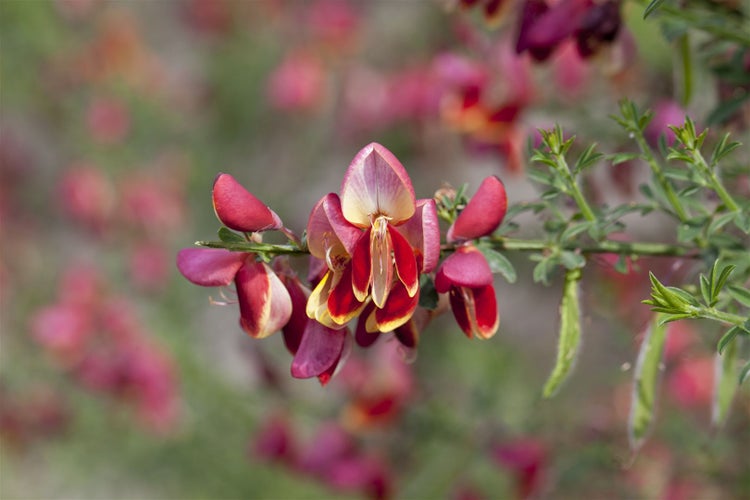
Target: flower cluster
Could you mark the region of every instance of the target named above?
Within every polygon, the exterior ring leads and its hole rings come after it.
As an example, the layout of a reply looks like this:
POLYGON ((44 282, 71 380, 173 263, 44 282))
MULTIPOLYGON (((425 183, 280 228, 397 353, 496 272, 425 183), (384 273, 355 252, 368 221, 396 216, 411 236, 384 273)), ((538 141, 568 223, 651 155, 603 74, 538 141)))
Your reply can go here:
POLYGON ((436 199, 417 199, 410 179, 402 163, 386 148, 374 142, 361 150, 353 159, 343 179, 340 194, 328 193, 315 205, 308 220, 306 250, 275 213, 228 174, 219 174, 213 185, 213 205, 217 216, 224 225, 221 248, 188 248, 180 251, 177 258, 178 269, 189 281, 202 286, 235 286, 240 310, 240 326, 253 338, 264 338, 281 329, 287 349, 294 355, 290 373, 297 378, 317 377, 325 385, 345 357, 351 344, 348 324, 356 319, 354 340, 363 348, 372 345, 381 334, 392 334, 406 348, 416 348, 420 332, 438 310, 436 306, 420 307, 420 283, 430 283, 438 293, 447 295, 458 324, 468 337, 490 338, 498 329, 499 317, 490 265, 473 241, 494 232, 505 216, 507 200, 503 183, 495 176, 485 179, 470 202, 463 206, 447 232, 445 251, 454 251, 441 262, 441 236, 436 199), (310 289, 298 278, 286 256, 277 255, 279 248, 262 244, 263 231, 280 230, 294 243, 298 253, 310 252, 310 289), (240 231, 244 237, 226 230, 240 231))

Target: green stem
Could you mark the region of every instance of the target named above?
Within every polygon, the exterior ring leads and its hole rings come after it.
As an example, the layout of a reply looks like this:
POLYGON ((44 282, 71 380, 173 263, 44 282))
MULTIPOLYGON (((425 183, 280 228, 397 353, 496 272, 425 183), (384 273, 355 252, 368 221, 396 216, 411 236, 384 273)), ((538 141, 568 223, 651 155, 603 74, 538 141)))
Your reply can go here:
POLYGON ((730 325, 742 327, 748 319, 738 315, 720 311, 714 308, 705 308, 701 310, 701 314, 704 318, 711 319, 730 325))
POLYGON ((641 151, 655 176, 675 214, 681 222, 686 222, 690 218, 680 201, 671 184, 664 174, 660 164, 657 161, 641 130, 637 127, 631 127, 630 131, 633 135, 641 151))
POLYGON ((555 154, 555 159, 558 166, 558 170, 563 176, 567 182, 570 194, 580 209, 582 214, 587 221, 594 222, 597 220, 596 216, 583 195, 578 186, 563 155, 561 154, 555 154))
POLYGON ((691 155, 694 161, 703 172, 704 176, 708 179, 711 185, 726 207, 729 212, 736 212, 740 211, 740 207, 726 190, 720 180, 709 166, 699 149, 695 148, 690 150, 691 155))
MULTIPOLYGON (((626 242, 606 240, 589 245, 580 246, 575 244, 561 245, 541 240, 508 238, 504 237, 492 237, 488 240, 491 241, 495 250, 501 250, 527 252, 536 252, 555 249, 562 250, 578 251, 584 254, 600 254, 607 253, 627 255, 663 257, 699 258, 700 254, 696 249, 688 247, 661 243, 641 242, 626 242)), ((220 248, 232 251, 255 253, 261 253, 271 255, 308 255, 310 250, 292 245, 269 244, 265 243, 209 241, 197 241, 197 245, 210 248, 220 248)), ((445 245, 443 250, 453 250, 455 245, 445 245)))
POLYGON ((692 96, 692 58, 689 41, 689 36, 687 32, 678 38, 678 42, 682 66, 682 82, 683 88, 682 99, 682 103, 684 107, 688 106, 692 96))

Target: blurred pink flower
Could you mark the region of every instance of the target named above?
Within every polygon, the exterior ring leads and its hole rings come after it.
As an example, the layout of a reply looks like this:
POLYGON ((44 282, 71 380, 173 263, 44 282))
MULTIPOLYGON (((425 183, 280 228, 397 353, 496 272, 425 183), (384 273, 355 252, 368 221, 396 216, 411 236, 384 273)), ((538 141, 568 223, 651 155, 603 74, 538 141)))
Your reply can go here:
POLYGON ((660 136, 664 134, 668 146, 671 146, 675 140, 675 135, 669 128, 670 125, 675 126, 680 126, 684 124, 686 113, 684 109, 676 102, 672 100, 662 100, 655 105, 653 109, 653 117, 643 133, 653 148, 658 146, 660 136))
POLYGON ((557 91, 561 93, 563 98, 574 99, 584 95, 590 77, 591 67, 583 58, 577 50, 574 42, 569 41, 563 43, 552 61, 553 68, 557 91))
POLYGON ((232 14, 230 10, 230 3, 225 0, 187 0, 183 5, 185 18, 190 27, 200 33, 214 35, 222 35, 228 32, 232 24, 232 14))
POLYGON ((285 111, 312 111, 317 109, 322 105, 325 94, 326 77, 324 68, 321 62, 315 55, 301 50, 287 53, 281 62, 268 78, 267 91, 271 104, 278 109, 285 111))
POLYGON ((111 179, 107 177, 101 169, 94 165, 86 163, 77 163, 67 168, 63 174, 58 186, 59 199, 65 212, 77 222, 92 230, 99 232, 103 231, 111 220, 115 206, 115 193, 111 179))
POLYGON ((492 455, 494 459, 498 464, 507 469, 514 475, 516 486, 516 497, 520 499, 529 498, 538 491, 543 481, 548 459, 548 453, 544 444, 537 439, 528 437, 502 442, 493 446, 492 455))
POLYGON ((252 440, 250 446, 250 451, 253 456, 268 461, 277 461, 285 464, 290 467, 294 466, 297 460, 297 444, 290 423, 285 416, 274 414, 267 418, 261 423, 252 440))
POLYGON ((710 408, 713 393, 714 361, 711 355, 684 359, 670 373, 666 382, 666 388, 669 395, 679 406, 686 409, 705 408, 710 408))
POLYGON ((133 227, 142 231, 155 238, 162 239, 167 235, 177 232, 184 223, 187 209, 181 182, 173 176, 155 169, 149 172, 141 171, 137 172, 123 181, 120 187, 120 205, 118 209, 118 215, 122 217, 123 221, 133 227))
POLYGON ((149 242, 145 242, 136 245, 130 252, 129 261, 130 275, 133 282, 136 287, 142 290, 153 292, 157 292, 162 290, 166 287, 171 269, 171 253, 162 243, 149 242))
POLYGON ((315 0, 309 4, 307 15, 307 25, 310 29, 312 41, 320 43, 330 50, 349 52, 356 44, 356 38, 360 31, 361 20, 352 3, 346 0, 315 0))
POLYGON ((103 144, 116 144, 122 142, 126 137, 130 128, 130 113, 126 106, 120 101, 114 98, 96 98, 89 105, 87 112, 87 125, 92 138, 96 141, 103 144))

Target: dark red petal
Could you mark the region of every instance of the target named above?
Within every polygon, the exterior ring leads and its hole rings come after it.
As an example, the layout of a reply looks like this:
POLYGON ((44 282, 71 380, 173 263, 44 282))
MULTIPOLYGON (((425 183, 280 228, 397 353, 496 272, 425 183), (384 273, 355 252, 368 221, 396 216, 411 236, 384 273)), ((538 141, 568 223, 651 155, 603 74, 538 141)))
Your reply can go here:
POLYGON ((389 225, 388 229, 391 235, 396 270, 399 279, 406 288, 409 295, 412 296, 417 293, 419 286, 419 273, 414 252, 408 241, 396 230, 389 225))
POLYGON ((495 291, 492 284, 487 286, 473 289, 474 302, 476 315, 476 325, 478 329, 475 333, 476 336, 485 339, 492 337, 498 329, 499 323, 499 316, 495 291))
POLYGON ((465 302, 464 292, 459 287, 455 287, 450 290, 449 296, 451 308, 455 319, 458 325, 468 338, 472 338, 474 329, 472 323, 472 316, 467 309, 470 305, 465 302))
POLYGON ((288 323, 292 312, 292 304, 290 296, 283 284, 267 264, 248 259, 236 274, 235 281, 240 311, 240 323, 243 329, 250 335, 256 338, 263 338, 279 330, 288 323))
POLYGON ((177 268, 183 276, 193 283, 202 286, 225 286, 230 284, 234 279, 237 272, 242 265, 248 254, 239 252, 234 252, 222 249, 200 248, 187 248, 179 251, 177 257, 177 268))
POLYGON ((379 331, 384 332, 392 331, 406 323, 412 316, 419 302, 419 292, 412 297, 409 296, 405 287, 400 282, 395 282, 383 309, 376 309, 375 314, 376 323, 379 331))
POLYGON ((364 301, 369 292, 369 288, 372 278, 372 270, 370 250, 370 241, 371 229, 368 229, 358 241, 354 251, 351 263, 352 271, 352 286, 355 294, 360 301, 364 301))
POLYGON ((463 246, 458 248, 455 252, 443 261, 436 274, 435 283, 436 290, 440 293, 445 293, 453 286, 457 286, 478 287, 492 284, 493 278, 491 270, 483 254, 473 246, 463 246))
POLYGON ((484 339, 490 338, 497 330, 499 323, 499 317, 494 289, 492 285, 477 288, 455 287, 450 290, 450 302, 455 319, 468 338, 476 337, 484 339))
POLYGON ((345 340, 348 333, 347 329, 335 330, 327 327, 311 319, 307 325, 300 344, 291 366, 291 375, 296 378, 309 378, 318 376, 333 367, 340 358, 345 344, 345 340))
POLYGON ((220 221, 226 226, 232 229, 245 232, 254 232, 273 229, 280 229, 283 224, 278 215, 235 180, 230 174, 221 173, 215 178, 212 194, 214 210, 220 221))
POLYGON ((283 337, 285 345, 291 354, 296 354, 309 318, 306 313, 306 304, 310 292, 296 279, 288 277, 282 277, 282 280, 290 296, 292 303, 292 313, 289 321, 282 329, 283 337))
POLYGON ((352 288, 352 266, 348 264, 343 271, 339 282, 331 289, 327 300, 328 310, 335 322, 339 324, 343 324, 356 315, 363 306, 363 301, 359 301, 355 295, 352 288))
POLYGON ((460 241, 478 238, 492 233, 500 224, 505 216, 507 209, 507 196, 503 183, 495 176, 486 177, 477 191, 449 229, 447 235, 448 242, 460 241))
POLYGON ((368 332, 366 329, 367 318, 371 315, 375 308, 374 303, 369 302, 365 307, 359 317, 355 333, 355 342, 361 347, 365 348, 371 346, 379 337, 379 332, 368 332))

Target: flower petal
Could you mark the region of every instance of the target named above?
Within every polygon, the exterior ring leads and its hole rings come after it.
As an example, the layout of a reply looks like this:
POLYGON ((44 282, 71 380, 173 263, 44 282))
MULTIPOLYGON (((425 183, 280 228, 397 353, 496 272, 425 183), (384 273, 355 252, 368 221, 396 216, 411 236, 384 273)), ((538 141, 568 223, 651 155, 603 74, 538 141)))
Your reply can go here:
POLYGON ((179 251, 177 257, 177 267, 181 274, 192 283, 202 286, 225 286, 230 284, 247 257, 247 253, 227 251, 223 249, 201 248, 186 248, 179 251))
POLYGON ((315 377, 329 370, 340 358, 343 351, 348 333, 346 329, 335 330, 327 327, 315 321, 308 321, 301 342, 292 362, 291 369, 291 375, 296 378, 308 378, 315 377))
POLYGON ((369 294, 369 290, 372 279, 372 263, 370 251, 371 249, 371 229, 368 229, 360 240, 355 248, 351 261, 352 267, 352 285, 354 293, 359 301, 364 301, 369 294))
POLYGON ((419 288, 419 272, 414 252, 408 241, 397 231, 393 228, 389 226, 389 230, 392 242, 395 266, 399 280, 406 288, 408 294, 411 298, 416 294, 419 288))
POLYGON ((478 238, 492 233, 500 224, 505 216, 507 209, 507 197, 505 187, 498 177, 491 176, 484 179, 476 193, 448 230, 447 239, 450 242, 460 241, 478 238))
POLYGON ((392 254, 393 246, 391 235, 388 229, 389 225, 385 217, 378 217, 374 222, 370 235, 371 278, 372 286, 371 293, 373 302, 379 307, 383 307, 386 301, 393 282, 393 267, 394 267, 392 254))
POLYGON ((347 255, 352 255, 356 244, 362 235, 361 229, 353 225, 344 218, 339 197, 334 193, 329 193, 320 200, 313 209, 308 220, 307 233, 307 239, 309 250, 313 256, 325 260, 331 256, 341 254, 343 250, 347 255))
POLYGON ((453 286, 459 286, 476 287, 489 285, 493 283, 493 278, 491 270, 483 254, 473 246, 463 246, 458 248, 455 252, 443 261, 436 274, 435 283, 436 290, 440 293, 445 293, 453 286))
POLYGON ((241 185, 233 176, 221 172, 215 179, 212 192, 213 204, 216 215, 223 224, 232 229, 245 232, 255 232, 282 228, 283 224, 278 215, 241 185))
POLYGON ((417 201, 415 216, 396 228, 408 241, 417 254, 417 264, 422 273, 428 273, 434 270, 439 260, 440 250, 440 231, 436 207, 434 199, 421 199, 417 201))
POLYGON ((367 320, 375 309, 374 303, 369 302, 363 310, 357 323, 355 334, 355 342, 361 347, 365 348, 371 346, 379 337, 379 333, 368 331, 366 327, 367 320))
POLYGON ((363 228, 370 227, 372 218, 382 215, 389 217, 392 224, 398 224, 409 219, 415 213, 415 196, 411 181, 402 164, 389 150, 377 143, 371 143, 360 151, 352 161, 342 183, 341 192, 341 202, 344 217, 351 223, 363 228))
POLYGON ((238 271, 235 280, 240 310, 240 324, 247 333, 256 338, 264 338, 279 330, 288 323, 292 312, 292 302, 289 294, 283 284, 266 263, 252 261, 248 259, 238 271))
POLYGON ((309 318, 306 313, 306 305, 311 292, 299 280, 292 272, 289 266, 288 261, 284 261, 284 272, 279 273, 279 267, 277 263, 282 261, 278 257, 274 262, 274 268, 289 294, 292 304, 292 312, 289 322, 282 328, 282 332, 285 346, 291 354, 295 354, 299 347, 303 333, 309 318))
POLYGON ((475 336, 485 340, 491 337, 497 332, 499 324, 499 317, 494 289, 492 285, 476 288, 460 287, 453 287, 450 292, 450 302, 455 319, 468 338, 472 338, 475 336))
POLYGON ((353 291, 352 284, 352 266, 350 265, 343 270, 340 281, 332 286, 327 301, 328 311, 333 321, 339 325, 343 325, 359 314, 364 306, 364 302, 358 300, 353 291))
POLYGON ((418 293, 410 297, 405 287, 400 282, 396 282, 393 287, 384 308, 375 310, 375 321, 379 332, 390 332, 405 324, 412 316, 418 304, 419 298, 418 293))

